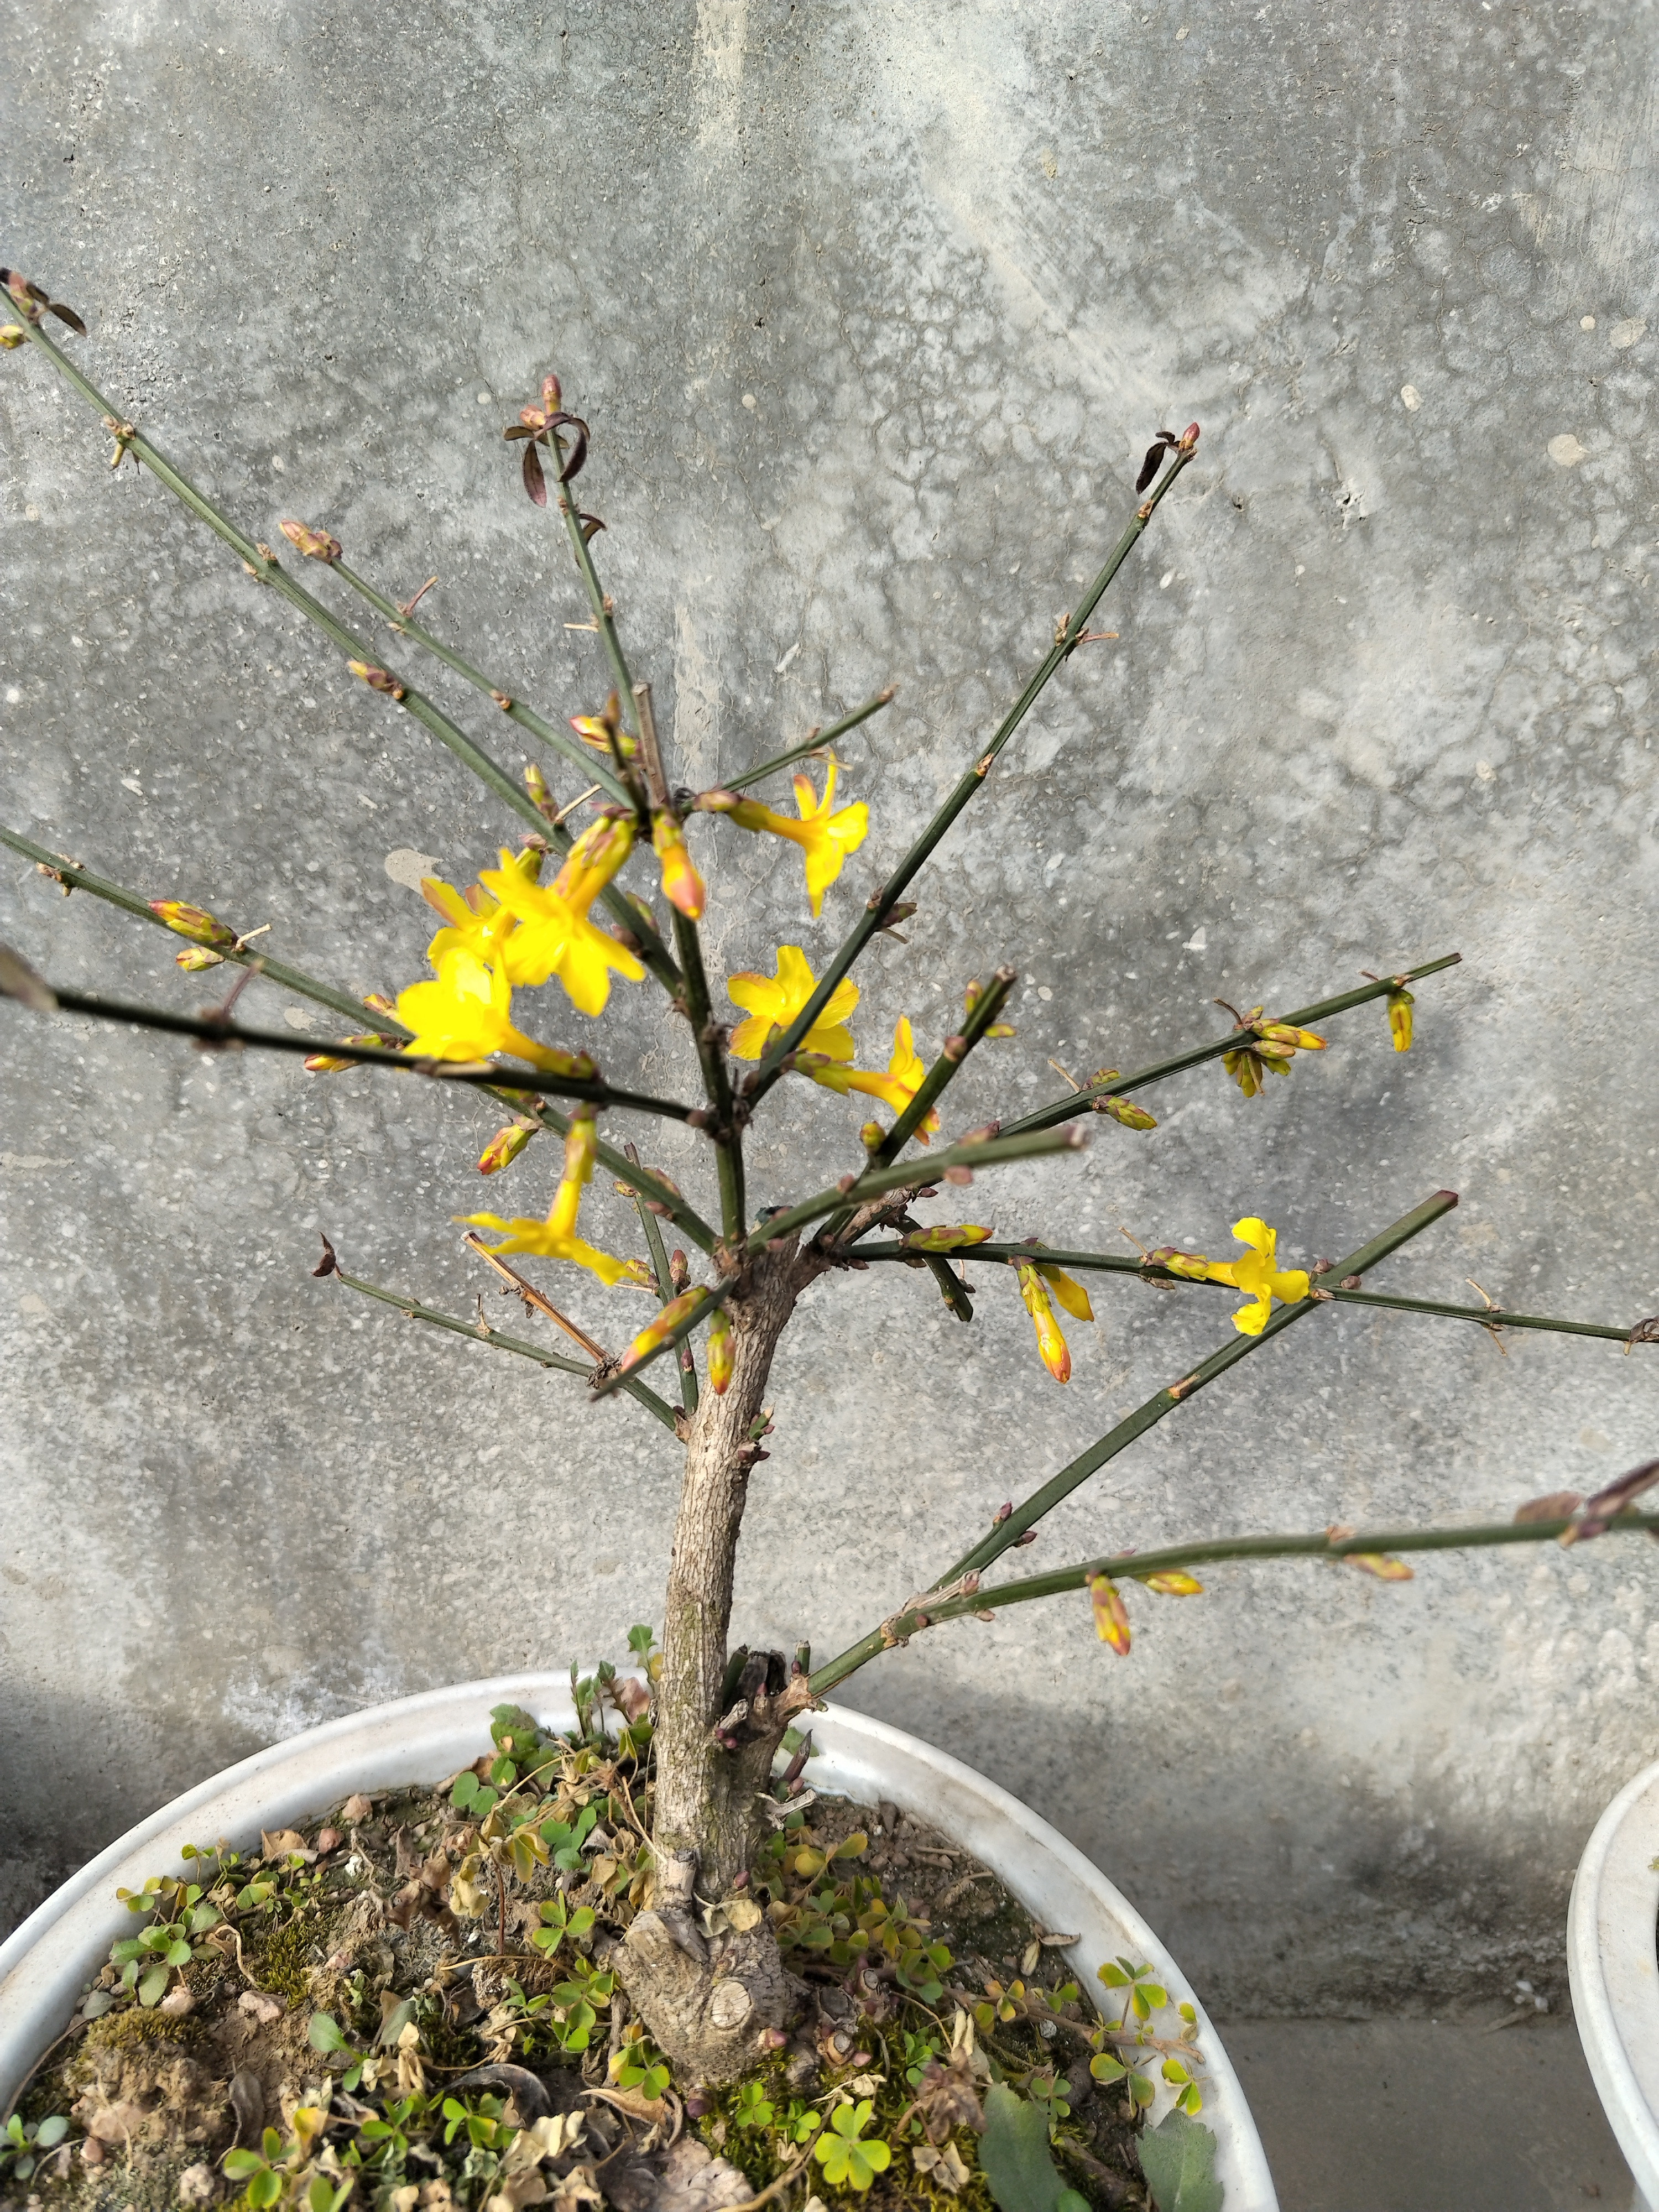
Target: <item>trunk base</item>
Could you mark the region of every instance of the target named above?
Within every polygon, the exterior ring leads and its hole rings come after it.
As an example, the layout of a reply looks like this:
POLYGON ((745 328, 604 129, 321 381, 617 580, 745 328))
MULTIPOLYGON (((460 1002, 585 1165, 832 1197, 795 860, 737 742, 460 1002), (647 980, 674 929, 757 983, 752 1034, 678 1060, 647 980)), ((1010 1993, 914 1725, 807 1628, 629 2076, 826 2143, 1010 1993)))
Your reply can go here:
POLYGON ((721 2083, 734 2080, 755 2065, 771 2045, 765 2032, 782 2030, 799 2008, 799 1996, 783 1966, 775 1935, 764 1919, 750 1930, 729 1930, 707 1942, 676 1912, 649 1910, 638 1914, 611 1957, 634 2008, 682 2081, 721 2083))

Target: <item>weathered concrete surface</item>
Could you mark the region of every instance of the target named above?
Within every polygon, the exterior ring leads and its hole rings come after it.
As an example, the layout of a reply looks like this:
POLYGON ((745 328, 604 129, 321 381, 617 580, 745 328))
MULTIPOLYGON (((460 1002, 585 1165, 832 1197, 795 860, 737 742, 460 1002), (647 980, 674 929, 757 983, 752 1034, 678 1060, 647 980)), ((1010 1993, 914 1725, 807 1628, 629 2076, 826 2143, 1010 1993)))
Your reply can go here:
MULTIPOLYGON (((709 840, 717 969, 766 964, 780 937, 821 957, 988 728, 1119 528, 1150 429, 1200 418, 1203 446, 1102 617, 1122 638, 1079 655, 925 881, 911 941, 875 951, 857 1027, 869 1062, 907 1010, 935 1049, 969 975, 1019 960, 1018 1036, 964 1077, 955 1126, 1052 1095, 1048 1063, 1132 1066, 1214 1031, 1213 994, 1282 1008, 1456 945, 1467 964, 1421 990, 1419 1049, 1396 1060, 1376 1008, 1333 1024, 1331 1052, 1248 1104, 1212 1067, 1155 1094, 1163 1127, 962 1195, 1016 1235, 1227 1247, 1240 1212, 1279 1222, 1288 1257, 1345 1251, 1442 1183, 1464 1205, 1386 1272, 1391 1285, 1628 1322, 1656 1309, 1650 404, 1655 340, 1654 11, 1620 6, 776 6, 292 8, 59 5, 6 18, 3 252, 88 315, 88 366, 260 535, 295 511, 339 531, 358 565, 402 594, 439 570, 431 618, 554 713, 595 704, 601 678, 558 544, 519 492, 498 430, 550 363, 591 422, 605 569, 687 777, 712 778, 895 679, 899 704, 846 748, 873 831, 813 927, 793 853, 734 833, 709 840)), ((484 1108, 352 1075, 329 1079, 11 1013, 4 1075, 4 1759, 13 1903, 164 1796, 282 1730, 405 1688, 620 1644, 661 1587, 676 1471, 668 1440, 623 1403, 589 1411, 558 1380, 424 1334, 307 1277, 322 1226, 362 1272, 465 1311, 477 1288, 448 1218, 477 1205, 484 1108)), ((1261 2013, 1425 2002, 1557 1978, 1569 1871, 1601 1802, 1656 1750, 1653 1549, 1614 1540, 1586 1552, 1435 1560, 1403 1589, 1301 1565, 1216 1572, 1200 1603, 1140 1602, 1127 1664, 1096 1644, 1081 1599, 924 1638, 859 1679, 851 1694, 971 1759, 1055 1819, 1123 1881, 1218 2005, 1261 2013)), ((514 826, 422 732, 362 690, 106 442, 32 356, 0 361, 3 817, 149 893, 202 898, 310 969, 363 989, 414 978, 430 923, 384 860, 412 849, 463 879, 514 826)), ((970 1531, 1226 1335, 1225 1302, 1106 1285, 1064 1392, 1038 1368, 1012 1284, 985 1270, 973 1334, 902 1271, 821 1286, 786 1355, 741 1565, 744 1634, 835 1650, 954 1556, 970 1531)), ((1200 1530, 1506 1514, 1537 1490, 1591 1485, 1656 1448, 1659 1355, 1347 1314, 1315 1317, 1079 1492, 1023 1564, 1200 1530)), ((0 932, 55 977, 201 1004, 163 939, 7 862, 0 932)), ((811 1188, 852 1158, 856 1104, 785 1085, 754 1148, 758 1200, 811 1188)), ((658 1086, 690 1083, 690 1058, 651 995, 623 992, 605 1061, 658 1086)), ((516 769, 519 734, 439 677, 433 686, 516 769)), ((489 1201, 544 1206, 550 1162, 534 1148, 489 1201)), ((576 1288, 583 1318, 615 1339, 640 1306, 576 1288)), ((706 1193, 692 1139, 647 1152, 706 1193)), ((620 1202, 598 1193, 593 1228, 628 1249, 620 1202)))

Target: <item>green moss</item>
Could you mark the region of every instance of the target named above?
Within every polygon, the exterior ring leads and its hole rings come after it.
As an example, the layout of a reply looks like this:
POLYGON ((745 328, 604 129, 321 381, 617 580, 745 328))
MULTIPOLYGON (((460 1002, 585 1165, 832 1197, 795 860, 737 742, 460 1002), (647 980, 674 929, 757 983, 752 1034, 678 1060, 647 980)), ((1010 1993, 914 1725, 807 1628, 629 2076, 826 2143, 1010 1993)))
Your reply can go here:
POLYGON ((82 2051, 100 2050, 131 2050, 161 2041, 184 2045, 196 2040, 199 2033, 198 2023, 189 2017, 180 2019, 136 2005, 105 2014, 87 2029, 82 2045, 82 2051))
POLYGON ((302 2004, 309 1996, 314 1945, 312 1927, 297 1916, 264 1931, 254 1943, 244 1940, 248 1962, 261 1988, 290 2004, 302 2004))

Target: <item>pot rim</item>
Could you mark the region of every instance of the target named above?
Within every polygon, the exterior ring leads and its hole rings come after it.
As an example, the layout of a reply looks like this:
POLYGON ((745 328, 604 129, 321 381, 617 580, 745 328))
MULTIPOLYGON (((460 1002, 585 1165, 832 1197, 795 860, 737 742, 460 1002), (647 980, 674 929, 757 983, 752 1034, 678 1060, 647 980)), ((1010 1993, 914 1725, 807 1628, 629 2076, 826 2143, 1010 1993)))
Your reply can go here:
MULTIPOLYGON (((0 1944, 0 2111, 63 2025, 129 1919, 113 1894, 117 1884, 136 1889, 185 1842, 252 1844, 260 1831, 317 1814, 361 1787, 373 1790, 436 1780, 477 1754, 492 1705, 523 1704, 546 1726, 574 1725, 568 1675, 530 1671, 433 1690, 335 1718, 250 1756, 160 1808, 88 1862, 0 1944)), ((1097 1967, 1121 1950, 1152 1967, 1175 2002, 1194 2004, 1206 2059, 1203 2121, 1215 2130, 1227 2212, 1277 2212, 1277 2199, 1261 2145, 1232 2063, 1184 1974, 1137 1910, 1083 1853, 1013 1796, 948 1753, 851 1707, 834 1703, 814 1717, 813 1784, 872 1804, 884 1798, 941 1830, 993 1870, 1041 1926, 1080 1937, 1066 1952, 1079 1979, 1092 1986, 1097 1967)))
POLYGON ((1579 2037, 1598 2095, 1638 2191, 1638 2205, 1659 2206, 1659 1762, 1635 1775, 1606 1808, 1591 1835, 1575 1874, 1568 1913, 1567 1942, 1570 1990, 1579 2037))

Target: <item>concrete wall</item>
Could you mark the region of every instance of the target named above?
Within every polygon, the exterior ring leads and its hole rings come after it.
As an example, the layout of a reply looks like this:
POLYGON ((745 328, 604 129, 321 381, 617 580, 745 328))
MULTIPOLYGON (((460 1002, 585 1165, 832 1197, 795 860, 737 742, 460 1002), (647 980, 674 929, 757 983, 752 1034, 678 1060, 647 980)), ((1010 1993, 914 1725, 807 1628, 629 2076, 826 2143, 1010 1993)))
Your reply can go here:
MULTIPOLYGON (((1121 526, 1151 428, 1202 421, 1200 452, 1103 612, 1121 639, 1079 654, 923 884, 909 945, 884 940, 862 972, 866 1059, 907 1010, 935 1049, 969 975, 1017 959, 1018 1038, 973 1064, 951 1122, 1052 1096, 1048 1061, 1129 1066, 1215 1033, 1214 995, 1283 1009, 1455 946, 1466 964, 1421 989, 1419 1048, 1397 1060, 1376 1007, 1332 1024, 1332 1050, 1249 1103, 1212 1066, 1155 1094, 1156 1135, 1100 1124, 1089 1157, 982 1182, 962 1210, 1053 1242, 1182 1241, 1219 1254, 1240 1212, 1277 1221, 1288 1258, 1341 1253, 1447 1182, 1463 1206, 1386 1269, 1389 1285, 1627 1323, 1659 1308, 1652 1058, 1655 772, 1650 732, 1655 11, 1621 5, 813 4, 289 6, 58 3, 6 19, 3 252, 87 315, 88 370, 258 535, 298 512, 398 596, 438 571, 430 619, 554 714, 592 707, 602 683, 560 544, 520 493, 498 430, 552 364, 596 434, 584 490, 628 634, 690 781, 728 774, 890 680, 899 703, 845 748, 872 834, 812 926, 792 852, 732 833, 706 838, 717 969, 761 963, 781 937, 822 957, 1012 696, 1121 526)), ((480 1285, 449 1219, 476 1204, 487 1107, 364 1076, 331 1078, 11 1012, 3 1064, 3 1784, 9 1908, 196 1778, 311 1719, 440 1681, 609 1648, 657 1609, 675 1494, 674 1449, 647 1419, 308 1280, 320 1226, 360 1271, 465 1311, 480 1285)), ((1432 2002, 1558 1978, 1567 1882, 1600 1804, 1659 1748, 1651 1547, 1432 1561, 1404 1589, 1306 1565, 1215 1571, 1201 1602, 1140 1603, 1127 1663, 1096 1644, 1082 1598, 929 1636, 857 1679, 853 1698, 960 1752, 1056 1820, 1123 1883, 1218 2006, 1270 2012, 1432 2002)), ((412 849, 463 881, 516 826, 423 732, 363 690, 107 441, 34 356, 0 358, 0 815, 147 893, 198 899, 355 990, 413 980, 431 922, 385 860, 412 849)), ((1224 1301, 1105 1284, 1065 1391, 1038 1368, 1012 1281, 985 1269, 971 1334, 902 1270, 821 1285, 787 1349, 740 1564, 744 1635, 837 1649, 956 1554, 971 1531, 1228 1334, 1224 1301)), ((1659 1354, 1351 1313, 1316 1316, 1080 1492, 1022 1565, 1198 1531, 1496 1516, 1540 1489, 1590 1486, 1656 1449, 1659 1354)), ((163 938, 5 862, 0 933, 57 979, 199 1005, 163 938)), ((757 1200, 798 1194, 850 1164, 856 1104, 784 1085, 753 1146, 757 1200)), ((690 1057, 652 993, 623 989, 603 1048, 608 1069, 683 1087, 690 1057)), ((516 771, 520 736, 439 674, 430 684, 516 771)), ((536 1147, 484 1200, 544 1206, 551 1161, 536 1147)), ((574 1288, 588 1325, 619 1339, 639 1302, 574 1288)), ((696 1141, 652 1138, 647 1153, 708 1195, 696 1141)), ((621 1203, 600 1191, 593 1230, 629 1249, 621 1203)))

